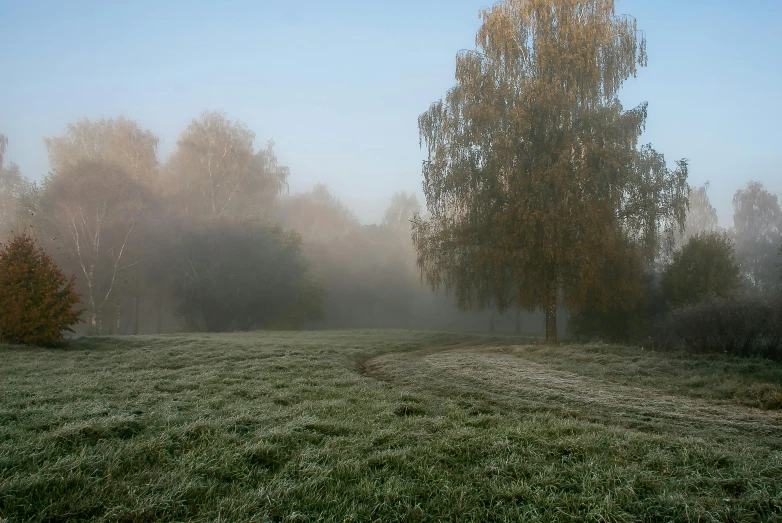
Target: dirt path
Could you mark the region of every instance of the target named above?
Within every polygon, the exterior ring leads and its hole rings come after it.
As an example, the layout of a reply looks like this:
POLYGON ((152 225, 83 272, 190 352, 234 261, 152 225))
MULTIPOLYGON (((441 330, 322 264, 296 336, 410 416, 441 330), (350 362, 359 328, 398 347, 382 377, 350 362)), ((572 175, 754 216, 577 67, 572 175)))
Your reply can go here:
POLYGON ((613 383, 594 377, 563 371, 525 359, 521 346, 510 353, 487 346, 475 347, 469 343, 436 347, 403 354, 386 354, 364 362, 363 371, 366 376, 473 405, 482 405, 484 409, 517 412, 546 411, 587 420, 630 428, 645 429, 696 436, 706 432, 731 438, 740 437, 778 439, 782 446, 782 413, 717 403, 702 399, 668 393, 648 387, 638 387, 613 383))

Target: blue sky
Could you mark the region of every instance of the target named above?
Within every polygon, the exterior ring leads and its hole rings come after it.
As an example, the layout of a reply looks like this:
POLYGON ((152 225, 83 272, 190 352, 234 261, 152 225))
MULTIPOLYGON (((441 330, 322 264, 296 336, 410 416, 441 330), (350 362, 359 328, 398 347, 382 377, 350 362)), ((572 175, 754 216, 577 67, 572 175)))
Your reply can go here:
MULTIPOLYGON (((160 134, 163 159, 174 148, 179 132, 205 109, 219 109, 255 130, 259 145, 273 137, 281 161, 291 167, 291 191, 304 190, 321 181, 355 210, 364 223, 378 220, 393 190, 420 190, 421 180, 417 117, 453 84, 454 56, 459 49, 473 48, 479 9, 489 2, 468 0, 390 1, 203 1, 136 2, 0 0, 0 132, 9 137, 8 159, 17 162, 26 176, 37 179, 49 169, 42 137, 61 135, 67 122, 123 115, 160 134)), ((649 118, 643 141, 652 143, 670 161, 684 157, 691 161, 691 184, 711 181, 710 194, 724 226, 732 223, 731 195, 751 178, 761 181, 773 192, 782 193, 782 148, 780 144, 782 65, 782 1, 617 0, 617 12, 634 15, 648 38, 649 66, 627 84, 620 97, 627 108, 648 100, 649 118)))

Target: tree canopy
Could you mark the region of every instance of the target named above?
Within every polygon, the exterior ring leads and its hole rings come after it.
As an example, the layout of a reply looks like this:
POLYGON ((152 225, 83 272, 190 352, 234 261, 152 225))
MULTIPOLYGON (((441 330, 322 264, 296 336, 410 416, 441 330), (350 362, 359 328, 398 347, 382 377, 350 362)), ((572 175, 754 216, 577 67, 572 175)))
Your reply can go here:
POLYGON ((31 183, 22 175, 18 165, 12 162, 5 164, 5 156, 8 140, 4 135, 0 134, 0 239, 11 238, 15 233, 24 232, 20 222, 21 198, 31 189, 31 183))
POLYGON ((230 329, 245 330, 261 327, 286 315, 296 317, 290 318, 294 323, 320 314, 320 286, 308 278, 308 265, 301 251, 301 238, 295 231, 285 231, 252 218, 210 218, 200 223, 186 222, 177 240, 178 261, 173 272, 174 286, 180 298, 179 310, 191 327, 217 332, 230 329))
POLYGON ((279 164, 274 153, 273 141, 269 141, 264 149, 256 151, 254 147, 255 133, 242 123, 230 121, 222 112, 204 112, 199 119, 194 119, 180 135, 177 146, 167 166, 170 183, 178 205, 185 214, 200 216, 234 216, 259 215, 266 211, 265 207, 287 188, 288 168, 279 164))
POLYGON ((693 304, 710 294, 721 297, 727 297, 737 289, 739 284, 739 266, 736 261, 733 242, 725 233, 700 233, 692 237, 682 249, 674 253, 672 261, 666 268, 662 276, 661 286, 663 295, 669 305, 674 307, 693 304))
POLYGON ((688 187, 688 206, 684 228, 681 234, 677 235, 676 240, 677 248, 685 245, 690 239, 698 234, 716 231, 719 229, 717 212, 710 200, 708 196, 709 183, 707 182, 699 187, 688 187))
POLYGON ((159 164, 157 154, 159 139, 151 130, 142 129, 138 123, 121 116, 115 119, 103 119, 92 121, 86 118, 67 126, 64 134, 60 136, 44 138, 44 143, 48 151, 50 166, 53 172, 60 172, 74 167, 85 160, 99 161, 116 166, 138 183, 156 184, 159 164))
POLYGON ((683 225, 687 199, 687 162, 681 159, 675 172, 668 169, 664 157, 649 146, 637 147, 646 117, 646 104, 625 111, 617 97, 618 88, 646 62, 645 40, 632 18, 615 15, 613 0, 507 0, 481 11, 482 25, 476 37, 476 49, 456 55, 456 85, 419 117, 419 132, 429 156, 423 165, 424 191, 429 218, 414 218, 413 235, 423 276, 433 288, 443 286, 455 294, 460 307, 542 307, 546 312, 546 338, 556 339, 556 307, 560 294, 569 307, 584 306, 587 302, 608 305, 625 295, 613 267, 640 276, 642 262, 656 256, 662 237, 673 238, 674 229, 683 225))
POLYGON ((382 221, 382 225, 402 233, 409 238, 412 218, 421 211, 421 206, 415 194, 401 191, 395 193, 391 198, 389 204, 384 213, 382 221))
POLYGON ((758 293, 769 293, 774 291, 778 286, 775 264, 781 261, 777 250, 782 238, 782 213, 777 196, 767 190, 758 182, 749 182, 746 187, 737 191, 733 198, 734 214, 733 234, 735 239, 737 256, 741 266, 742 275, 750 288, 758 293))
POLYGON ((137 182, 117 164, 106 160, 85 158, 68 165, 45 180, 37 202, 38 210, 36 223, 46 245, 59 252, 60 264, 78 274, 77 286, 86 300, 89 331, 93 334, 104 334, 109 323, 106 309, 109 305, 115 315, 119 315, 118 303, 124 272, 139 261, 138 255, 143 239, 148 241, 146 222, 153 215, 150 211, 155 201, 149 188, 137 182))

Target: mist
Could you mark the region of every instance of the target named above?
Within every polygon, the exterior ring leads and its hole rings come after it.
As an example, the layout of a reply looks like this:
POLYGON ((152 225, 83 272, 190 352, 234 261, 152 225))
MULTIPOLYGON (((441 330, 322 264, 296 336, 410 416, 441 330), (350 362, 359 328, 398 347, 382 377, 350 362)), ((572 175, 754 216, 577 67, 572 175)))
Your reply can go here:
POLYGON ((18 233, 31 234, 54 258, 67 275, 75 274, 86 323, 77 327, 77 334, 140 334, 174 332, 251 330, 261 328, 331 329, 376 328, 487 330, 492 328, 533 333, 540 328, 527 312, 523 321, 486 311, 460 311, 446 295, 423 285, 410 235, 411 218, 423 209, 415 193, 399 192, 385 195, 386 207, 379 223, 361 224, 354 212, 321 183, 304 192, 290 192, 290 169, 279 163, 272 140, 257 148, 253 130, 219 112, 204 112, 183 129, 174 151, 166 158, 159 158, 157 134, 124 117, 94 121, 84 119, 66 125, 63 135, 45 138, 52 173, 38 184, 24 178, 15 164, 4 165, 2 172, 3 241, 18 233))
POLYGON ((781 98, 782 2, 686 2, 670 0, 429 0, 425 2, 89 1, 0 3, 0 464, 0 521, 782 521, 782 197, 781 98))
MULTIPOLYGON (((401 191, 376 197, 387 202, 378 223, 361 223, 355 212, 322 183, 300 193, 289 190, 296 175, 278 161, 273 141, 262 142, 248 126, 220 112, 203 112, 184 129, 169 157, 159 157, 157 134, 124 117, 92 121, 85 118, 66 125, 62 135, 45 138, 51 174, 38 184, 25 179, 17 165, 2 158, 2 212, 4 239, 21 232, 33 235, 53 256, 66 273, 75 275, 85 311, 78 334, 137 334, 171 332, 247 330, 262 328, 328 329, 387 328, 513 332, 543 337, 544 319, 540 308, 505 307, 501 311, 490 303, 458 307, 451 288, 426 284, 411 236, 412 220, 428 213, 416 193, 401 191)), ((679 250, 693 238, 703 234, 722 234, 732 239, 744 289, 771 295, 778 287, 778 250, 782 240, 782 217, 778 198, 756 181, 735 188, 733 228, 720 227, 717 210, 710 202, 708 184, 688 189, 689 205, 684 226, 675 232, 668 252, 679 250)), ((568 310, 560 303, 565 320, 558 325, 561 336, 569 334, 568 310)))
MULTIPOLYGON (((76 280, 85 310, 79 332, 130 334, 211 330, 373 328, 492 330, 544 336, 543 301, 522 276, 504 274, 513 258, 468 276, 479 283, 468 289, 461 274, 443 258, 427 257, 425 227, 437 224, 435 188, 425 186, 426 165, 433 157, 418 118, 454 85, 454 59, 460 49, 472 49, 482 21, 474 15, 482 7, 465 2, 434 2, 422 8, 434 21, 408 16, 407 7, 355 7, 347 17, 317 6, 294 8, 203 5, 182 17, 167 6, 153 22, 134 29, 119 23, 142 7, 102 7, 83 20, 71 20, 84 37, 67 40, 73 29, 55 15, 45 24, 20 24, 36 15, 19 5, 2 18, 3 38, 17 38, 26 52, 7 58, 11 81, 0 88, 2 148, 2 228, 4 240, 21 231, 34 236, 76 280), (215 31, 214 43, 203 42, 196 29, 215 31), (276 30, 261 34, 254 30, 262 20, 276 30), (258 54, 253 50, 275 48, 275 53, 258 54), (355 61, 336 60, 347 52, 355 61)), ((777 73, 764 66, 763 53, 753 53, 760 30, 744 12, 720 12, 703 31, 708 37, 729 23, 737 35, 732 44, 712 38, 713 55, 727 56, 735 74, 725 75, 720 65, 700 58, 701 42, 688 28, 700 18, 699 9, 680 9, 674 24, 663 10, 627 1, 616 4, 641 20, 651 60, 615 92, 627 112, 649 101, 637 146, 653 142, 647 169, 667 181, 684 165, 686 193, 645 227, 660 229, 643 240, 657 252, 624 275, 602 278, 599 286, 618 289, 631 280, 657 297, 666 265, 694 238, 713 233, 730 239, 742 292, 771 295, 779 288, 780 229, 778 154, 771 122, 781 114, 778 98, 760 85, 773 85, 777 73)), ((570 318, 612 309, 574 275, 560 276, 558 333, 572 336, 570 318)), ((612 291, 624 311, 640 307, 633 299, 612 291)), ((660 294, 655 315, 668 310, 660 294)), ((601 264, 615 263, 603 252, 601 264)))

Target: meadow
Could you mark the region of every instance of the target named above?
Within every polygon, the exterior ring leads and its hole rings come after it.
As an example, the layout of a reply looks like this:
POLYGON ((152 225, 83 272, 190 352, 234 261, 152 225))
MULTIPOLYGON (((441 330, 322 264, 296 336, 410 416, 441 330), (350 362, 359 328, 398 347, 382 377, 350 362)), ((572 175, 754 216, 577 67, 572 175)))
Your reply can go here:
POLYGON ((637 347, 596 344, 544 345, 513 336, 370 330, 366 331, 277 332, 79 338, 59 349, 0 346, 0 521, 653 521, 782 521, 782 365, 759 360, 654 352, 637 347))

